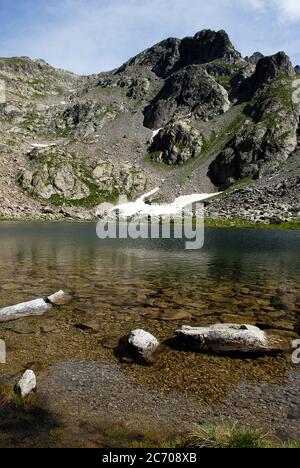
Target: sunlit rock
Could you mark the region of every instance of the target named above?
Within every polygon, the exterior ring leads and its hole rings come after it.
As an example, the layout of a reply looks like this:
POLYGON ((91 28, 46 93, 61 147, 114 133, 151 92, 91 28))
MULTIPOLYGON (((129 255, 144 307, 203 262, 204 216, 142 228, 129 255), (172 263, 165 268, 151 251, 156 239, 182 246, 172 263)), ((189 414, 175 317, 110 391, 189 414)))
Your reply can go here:
POLYGON ((20 381, 16 384, 14 388, 14 392, 18 394, 23 398, 24 398, 28 395, 34 390, 35 390, 37 382, 36 381, 36 377, 33 371, 31 370, 27 370, 23 375, 20 381))
POLYGON ((265 332, 256 327, 251 325, 229 324, 219 324, 206 327, 196 327, 184 326, 176 332, 179 340, 186 345, 197 350, 215 352, 222 352, 261 353, 274 351, 279 348, 272 340, 268 338, 265 332))

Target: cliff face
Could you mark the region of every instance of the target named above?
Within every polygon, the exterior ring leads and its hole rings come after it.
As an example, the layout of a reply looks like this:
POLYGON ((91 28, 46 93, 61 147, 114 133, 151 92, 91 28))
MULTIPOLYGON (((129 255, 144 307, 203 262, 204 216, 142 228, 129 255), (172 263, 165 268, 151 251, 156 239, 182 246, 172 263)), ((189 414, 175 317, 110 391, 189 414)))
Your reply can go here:
POLYGON ((296 219, 299 211, 299 134, 299 107, 292 98, 297 75, 288 57, 282 52, 270 57, 257 53, 245 59, 235 50, 226 32, 205 30, 185 39, 170 38, 143 52, 112 72, 85 77, 55 69, 41 60, 33 61, 25 57, 0 60, 0 78, 6 89, 6 102, 0 104, 0 217, 93 218, 97 204, 103 201, 116 201, 121 194, 133 199, 148 189, 161 186, 159 200, 171 200, 182 194, 223 191, 222 196, 207 205, 207 215, 216 218, 239 216, 250 220, 296 219))

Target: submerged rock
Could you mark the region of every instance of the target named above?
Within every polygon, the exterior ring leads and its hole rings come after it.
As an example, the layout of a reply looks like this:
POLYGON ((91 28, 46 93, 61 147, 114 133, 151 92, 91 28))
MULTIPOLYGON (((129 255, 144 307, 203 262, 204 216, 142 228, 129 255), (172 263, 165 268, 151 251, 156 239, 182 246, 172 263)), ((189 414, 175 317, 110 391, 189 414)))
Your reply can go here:
POLYGON ((121 338, 120 336, 108 336, 103 338, 101 343, 104 348, 109 349, 114 349, 118 348, 121 338))
POLYGON ((178 309, 165 309, 167 310, 163 310, 157 317, 157 320, 164 321, 172 321, 187 320, 192 318, 192 314, 190 312, 178 309))
POLYGON ((270 302, 271 306, 280 311, 293 311, 296 306, 296 304, 300 304, 300 297, 296 297, 298 296, 293 292, 291 292, 287 290, 281 289, 277 289, 276 293, 275 295, 271 297, 270 302))
POLYGON ((181 342, 197 350, 217 352, 231 352, 254 353, 261 353, 279 350, 279 347, 275 348, 274 344, 263 331, 256 327, 251 325, 227 324, 218 324, 207 327, 196 327, 184 326, 176 332, 178 337, 181 342))
POLYGON ((56 332, 54 333, 60 332, 59 328, 53 325, 42 325, 40 328, 40 333, 42 334, 46 334, 56 332))
POLYGON ((154 354, 158 349, 160 344, 158 340, 154 336, 147 332, 141 329, 138 329, 133 331, 128 335, 127 340, 128 350, 138 358, 143 360, 148 363, 152 363, 154 359, 154 354))
POLYGON ((34 327, 29 325, 25 323, 19 323, 17 322, 10 326, 8 326, 4 329, 20 335, 24 335, 35 334, 36 331, 34 327))
POLYGON ((14 392, 18 394, 23 398, 24 398, 32 392, 36 387, 36 377, 33 371, 31 370, 27 370, 23 375, 20 381, 16 384, 14 388, 14 392))
POLYGON ((84 331, 97 332, 100 330, 100 325, 98 321, 96 320, 92 320, 85 322, 76 324, 76 328, 80 329, 84 331))

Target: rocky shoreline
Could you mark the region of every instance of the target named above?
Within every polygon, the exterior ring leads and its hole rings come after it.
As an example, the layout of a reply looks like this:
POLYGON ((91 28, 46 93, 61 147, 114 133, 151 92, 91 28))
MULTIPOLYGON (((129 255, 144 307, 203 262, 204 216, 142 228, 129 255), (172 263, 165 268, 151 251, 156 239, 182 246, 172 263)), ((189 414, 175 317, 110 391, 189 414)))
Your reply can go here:
MULTIPOLYGON (((5 422, 1 418, 0 426, 2 434, 0 446, 21 447, 78 447, 95 448, 104 446, 115 447, 141 446, 148 447, 183 447, 189 434, 200 427, 217 426, 224 423, 259 431, 269 436, 275 446, 281 445, 281 441, 296 441, 300 438, 298 400, 299 372, 290 372, 284 385, 261 383, 254 385, 250 382, 244 381, 220 404, 205 405, 176 393, 162 393, 140 384, 126 375, 120 367, 114 364, 104 365, 98 362, 65 361, 56 364, 41 374, 38 381, 39 385, 33 398, 27 397, 26 411, 20 402, 17 410, 5 408, 5 420, 11 422, 9 430, 5 429, 5 422), (19 421, 26 417, 27 429, 20 438, 16 429, 16 417, 19 421), (256 407, 255 418, 252 408, 256 407), (39 425, 37 419, 35 414, 39 414, 39 425), (56 398, 59 391, 60 399, 56 398)), ((4 417, 3 405, 1 410, 4 417)))
MULTIPOLYGON (((254 221, 250 221, 240 218, 223 217, 218 219, 210 218, 205 218, 205 228, 208 229, 212 228, 231 229, 242 229, 277 230, 284 230, 289 231, 300 230, 300 221, 296 220, 279 222, 277 220, 273 223, 260 220, 254 221)), ((0 223, 22 223, 26 222, 31 223, 77 223, 81 224, 88 223, 92 224, 97 223, 99 219, 87 217, 80 218, 67 216, 62 218, 58 217, 52 217, 54 218, 34 216, 36 217, 4 217, 0 218, 0 223)))

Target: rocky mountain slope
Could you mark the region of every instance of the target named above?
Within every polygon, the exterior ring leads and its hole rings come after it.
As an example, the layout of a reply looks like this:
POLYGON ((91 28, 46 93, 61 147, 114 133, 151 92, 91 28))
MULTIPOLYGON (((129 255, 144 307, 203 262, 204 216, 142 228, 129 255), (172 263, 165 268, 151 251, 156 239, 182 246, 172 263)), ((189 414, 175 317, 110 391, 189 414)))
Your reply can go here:
POLYGON ((292 98, 297 74, 286 54, 282 52, 267 58, 258 52, 245 59, 235 49, 224 31, 215 32, 206 30, 181 40, 170 38, 141 53, 114 71, 86 77, 55 69, 41 60, 33 61, 25 57, 0 60, 0 79, 6 88, 6 102, 0 104, 0 217, 61 219, 66 218, 93 219, 99 202, 117 201, 120 194, 132 199, 158 186, 162 189, 151 203, 174 199, 179 195, 222 192, 219 196, 207 202, 207 216, 216 219, 229 219, 237 217, 252 221, 276 222, 299 219, 300 189, 299 107, 292 98))

